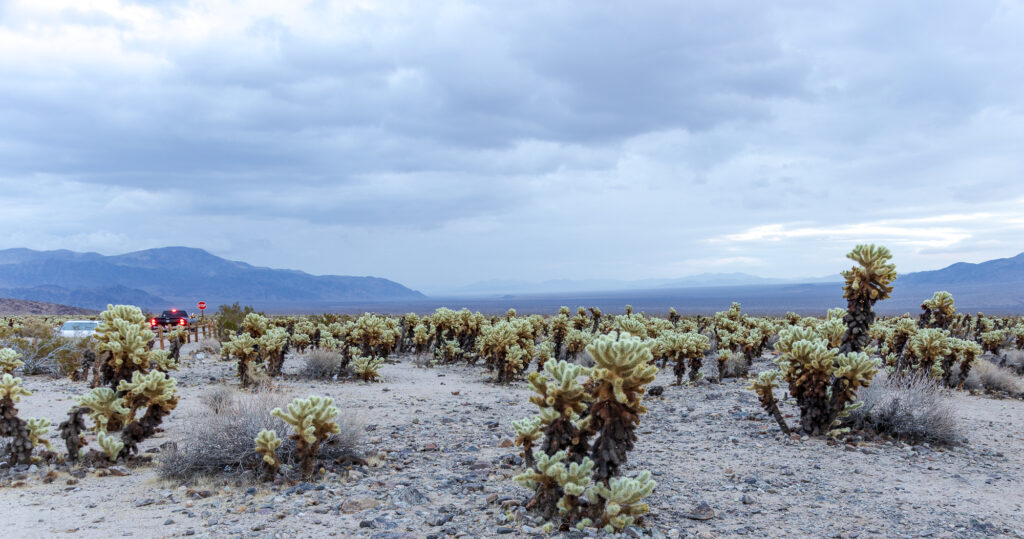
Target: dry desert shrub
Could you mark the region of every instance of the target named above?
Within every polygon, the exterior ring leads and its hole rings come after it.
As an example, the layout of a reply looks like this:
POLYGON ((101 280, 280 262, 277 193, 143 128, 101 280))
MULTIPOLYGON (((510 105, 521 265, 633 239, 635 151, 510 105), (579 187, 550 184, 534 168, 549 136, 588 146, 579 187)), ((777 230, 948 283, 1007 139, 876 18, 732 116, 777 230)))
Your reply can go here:
MULTIPOLYGON (((220 389, 211 392, 211 397, 205 400, 212 410, 194 420, 185 439, 178 442, 177 447, 164 454, 160 461, 160 476, 165 479, 193 481, 199 478, 227 474, 239 474, 259 468, 262 458, 256 451, 254 440, 262 429, 275 430, 285 441, 276 452, 282 463, 297 465, 295 455, 296 441, 290 438, 293 429, 283 421, 271 415, 272 408, 286 406, 291 398, 267 393, 246 393, 238 392, 228 395, 220 389), (211 403, 219 403, 215 412, 211 403)), ((328 439, 319 448, 320 462, 358 460, 357 451, 363 429, 360 419, 351 413, 347 413, 335 419, 342 430, 328 439)))
POLYGON ((221 344, 216 338, 204 338, 199 343, 199 352, 203 352, 209 357, 215 357, 220 355, 221 351, 221 344))
POLYGON ((1011 370, 1019 375, 1024 376, 1024 350, 1007 350, 1003 352, 1000 362, 1000 365, 1011 370))
POLYGON ((200 397, 201 402, 211 411, 216 415, 227 409, 234 404, 237 391, 229 386, 223 385, 218 385, 204 392, 200 397))
POLYGON ((999 391, 1014 394, 1024 393, 1024 380, 1008 369, 1000 367, 985 359, 977 359, 974 363, 964 387, 968 389, 982 389, 992 391, 999 391))
POLYGON ((863 405, 851 412, 845 423, 854 429, 872 431, 913 443, 924 442, 951 445, 959 443, 963 440, 954 412, 953 405, 935 380, 916 373, 902 376, 894 376, 879 373, 870 385, 859 390, 857 395, 863 405))
POLYGON ((322 349, 312 349, 302 355, 303 365, 301 372, 301 376, 312 379, 322 379, 339 377, 344 375, 345 365, 342 357, 337 351, 322 349))

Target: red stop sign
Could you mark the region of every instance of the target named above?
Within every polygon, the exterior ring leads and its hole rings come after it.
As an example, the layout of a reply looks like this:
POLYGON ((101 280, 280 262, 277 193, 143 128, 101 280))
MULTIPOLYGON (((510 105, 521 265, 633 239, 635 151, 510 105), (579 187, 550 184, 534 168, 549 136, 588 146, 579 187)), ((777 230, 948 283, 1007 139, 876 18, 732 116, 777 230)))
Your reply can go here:
POLYGON ((201 310, 205 310, 206 306, 207 306, 205 302, 204 301, 200 301, 199 303, 198 301, 198 308, 201 310))

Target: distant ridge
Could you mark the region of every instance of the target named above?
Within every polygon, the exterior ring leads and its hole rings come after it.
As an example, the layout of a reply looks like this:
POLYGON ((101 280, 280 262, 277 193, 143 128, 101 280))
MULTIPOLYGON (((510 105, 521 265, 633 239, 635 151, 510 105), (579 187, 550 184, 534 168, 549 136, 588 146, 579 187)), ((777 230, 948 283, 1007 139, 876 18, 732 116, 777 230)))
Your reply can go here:
POLYGON ((201 249, 185 247, 165 247, 109 256, 91 252, 81 253, 67 250, 39 251, 23 248, 0 250, 0 294, 20 299, 55 302, 93 309, 104 309, 108 303, 131 303, 145 308, 160 309, 174 305, 192 309, 198 300, 206 301, 212 308, 224 303, 292 305, 322 302, 381 301, 424 298, 423 294, 384 278, 324 275, 316 276, 300 271, 265 268, 221 258, 201 249))
POLYGON ((96 315, 97 311, 70 306, 51 303, 0 297, 0 315, 5 316, 48 315, 96 315))

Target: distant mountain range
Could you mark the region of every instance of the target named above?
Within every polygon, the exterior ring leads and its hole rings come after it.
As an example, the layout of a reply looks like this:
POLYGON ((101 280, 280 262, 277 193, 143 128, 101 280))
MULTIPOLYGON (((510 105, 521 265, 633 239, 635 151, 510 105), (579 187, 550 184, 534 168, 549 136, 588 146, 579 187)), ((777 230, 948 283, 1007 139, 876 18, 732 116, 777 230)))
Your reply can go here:
POLYGON ((562 279, 537 282, 510 280, 489 280, 447 290, 445 295, 516 294, 536 294, 547 293, 639 290, 736 286, 805 283, 840 282, 842 278, 838 276, 820 277, 811 277, 791 279, 766 278, 744 273, 703 273, 680 278, 662 279, 622 280, 599 279, 581 280, 562 279))
POLYGON ((214 309, 220 304, 239 302, 243 304, 280 306, 332 302, 407 300, 423 298, 423 294, 392 281, 378 277, 316 276, 299 271, 265 268, 220 258, 201 249, 182 247, 165 247, 112 256, 63 250, 39 251, 27 249, 0 250, 0 297, 6 297, 64 304, 93 309, 104 309, 108 303, 125 303, 153 309, 161 309, 173 306, 192 310, 198 300, 203 300, 214 309))
POLYGON ((50 303, 17 299, 5 298, 0 298, 0 315, 7 316, 44 315, 94 315, 98 313, 93 310, 69 306, 50 303))

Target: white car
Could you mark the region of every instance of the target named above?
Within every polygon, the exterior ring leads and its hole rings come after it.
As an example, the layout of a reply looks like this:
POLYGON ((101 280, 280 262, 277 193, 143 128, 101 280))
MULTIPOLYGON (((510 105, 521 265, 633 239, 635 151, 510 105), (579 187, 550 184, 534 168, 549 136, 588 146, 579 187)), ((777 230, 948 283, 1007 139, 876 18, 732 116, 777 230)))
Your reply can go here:
POLYGON ((58 336, 68 338, 84 338, 94 335, 100 322, 91 320, 71 320, 65 322, 58 330, 58 336))

